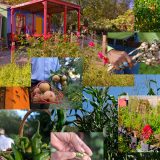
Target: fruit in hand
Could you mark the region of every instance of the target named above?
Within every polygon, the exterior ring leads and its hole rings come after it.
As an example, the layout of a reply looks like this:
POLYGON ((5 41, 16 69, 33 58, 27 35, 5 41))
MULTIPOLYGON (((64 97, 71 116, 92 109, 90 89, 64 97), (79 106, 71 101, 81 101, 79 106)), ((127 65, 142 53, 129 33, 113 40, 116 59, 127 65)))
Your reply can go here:
POLYGON ((55 82, 59 82, 60 80, 60 76, 58 75, 54 75, 52 78, 53 81, 55 82))
POLYGON ((51 88, 49 84, 45 82, 46 83, 41 83, 39 86, 40 91, 43 93, 47 91, 50 91, 51 88))

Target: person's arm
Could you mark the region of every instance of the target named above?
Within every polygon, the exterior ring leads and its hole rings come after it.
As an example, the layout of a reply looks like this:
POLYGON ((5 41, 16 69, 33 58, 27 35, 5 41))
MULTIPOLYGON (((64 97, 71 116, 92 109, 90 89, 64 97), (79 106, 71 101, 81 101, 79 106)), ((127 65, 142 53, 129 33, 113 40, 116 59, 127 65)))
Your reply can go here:
POLYGON ((125 67, 129 67, 131 68, 133 66, 132 61, 128 54, 124 51, 120 51, 116 50, 113 48, 109 46, 108 47, 107 56, 109 60, 109 62, 113 65, 115 69, 119 70, 124 68, 125 67))
POLYGON ((57 151, 52 154, 52 156, 54 159, 55 160, 60 160, 57 158, 60 158, 64 160, 68 160, 69 159, 68 156, 74 157, 70 159, 77 158, 81 153, 82 157, 81 159, 86 160, 91 160, 90 157, 91 155, 92 157, 92 152, 90 148, 80 139, 78 135, 72 132, 67 132, 63 133, 61 132, 57 132, 53 133, 52 131, 51 136, 51 143, 52 147, 56 148, 57 151))

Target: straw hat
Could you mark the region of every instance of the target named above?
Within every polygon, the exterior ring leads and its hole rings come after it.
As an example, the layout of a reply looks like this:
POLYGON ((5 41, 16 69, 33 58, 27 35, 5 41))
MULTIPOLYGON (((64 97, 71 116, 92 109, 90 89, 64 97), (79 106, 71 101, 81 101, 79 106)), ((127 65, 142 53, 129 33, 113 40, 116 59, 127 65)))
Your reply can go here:
POLYGON ((4 135, 5 134, 5 130, 2 128, 0 128, 0 135, 4 135))

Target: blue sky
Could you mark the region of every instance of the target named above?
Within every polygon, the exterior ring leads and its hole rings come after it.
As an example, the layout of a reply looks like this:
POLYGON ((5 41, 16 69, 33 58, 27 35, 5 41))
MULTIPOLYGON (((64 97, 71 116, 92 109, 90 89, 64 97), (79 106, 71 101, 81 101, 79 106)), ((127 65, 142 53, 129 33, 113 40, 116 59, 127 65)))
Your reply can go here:
MULTIPOLYGON (((109 94, 115 96, 117 98, 119 97, 117 96, 124 92, 128 93, 130 95, 147 95, 149 86, 149 81, 152 80, 156 81, 157 83, 158 84, 152 83, 151 82, 151 87, 154 89, 155 93, 160 86, 160 75, 135 75, 135 79, 134 86, 132 87, 110 87, 109 90, 109 94)), ((83 108, 87 110, 88 111, 92 111, 92 109, 93 109, 91 105, 86 106, 88 105, 85 103, 83 103, 83 108)), ((90 95, 84 94, 89 100, 91 97, 90 95)), ((160 90, 158 94, 157 92, 157 95, 160 95, 160 90)))
MULTIPOLYGON (((110 87, 109 93, 115 96, 116 97, 123 92, 127 92, 130 95, 147 95, 149 82, 150 80, 154 80, 158 83, 157 84, 151 83, 151 87, 154 89, 155 93, 156 91, 160 86, 160 75, 135 75, 135 79, 134 86, 132 87, 110 87)), ((156 94, 159 95, 160 95, 160 91, 159 93, 156 94)))

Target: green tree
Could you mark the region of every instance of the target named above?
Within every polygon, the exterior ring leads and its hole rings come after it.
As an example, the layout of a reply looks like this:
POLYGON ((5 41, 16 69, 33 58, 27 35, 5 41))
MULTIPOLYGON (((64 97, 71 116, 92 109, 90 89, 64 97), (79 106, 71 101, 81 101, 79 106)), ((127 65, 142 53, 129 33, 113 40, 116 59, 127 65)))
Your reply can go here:
POLYGON ((8 136, 17 135, 18 133, 19 128, 21 119, 19 115, 18 115, 16 111, 11 111, 1 110, 0 113, 0 128, 3 128, 8 136))

